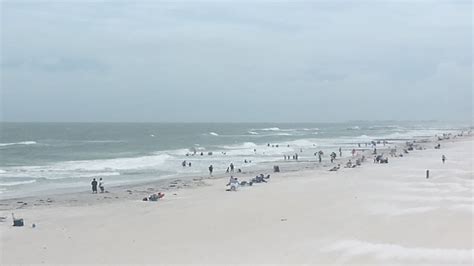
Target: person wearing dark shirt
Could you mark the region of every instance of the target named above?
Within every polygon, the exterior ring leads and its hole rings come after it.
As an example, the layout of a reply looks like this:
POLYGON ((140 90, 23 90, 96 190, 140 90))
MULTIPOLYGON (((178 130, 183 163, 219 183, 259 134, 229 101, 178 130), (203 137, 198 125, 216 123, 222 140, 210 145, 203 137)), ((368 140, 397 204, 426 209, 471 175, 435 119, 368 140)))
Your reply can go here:
POLYGON ((95 178, 94 178, 92 182, 91 181, 92 189, 92 193, 97 193, 97 185, 98 183, 95 178))

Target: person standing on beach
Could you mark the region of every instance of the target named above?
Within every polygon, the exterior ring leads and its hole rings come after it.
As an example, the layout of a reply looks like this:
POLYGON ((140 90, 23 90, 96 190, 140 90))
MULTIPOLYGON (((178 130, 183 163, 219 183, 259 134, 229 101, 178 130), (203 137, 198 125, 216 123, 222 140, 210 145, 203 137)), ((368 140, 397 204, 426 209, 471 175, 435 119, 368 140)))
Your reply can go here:
POLYGON ((230 170, 233 174, 234 170, 234 166, 232 162, 230 165, 230 170))
POLYGON ((444 164, 446 160, 446 156, 444 155, 442 155, 442 160, 443 164, 444 164))
POLYGON ((91 183, 92 189, 92 193, 97 193, 97 182, 95 178, 94 177, 91 183))
POLYGON ((211 165, 210 164, 209 169, 210 176, 212 176, 213 170, 213 166, 211 165))
POLYGON ((104 193, 105 189, 104 184, 104 182, 102 178, 100 178, 99 181, 99 187, 101 191, 101 193, 104 193))
POLYGON ((342 157, 342 150, 340 146, 339 151, 340 157, 342 157))

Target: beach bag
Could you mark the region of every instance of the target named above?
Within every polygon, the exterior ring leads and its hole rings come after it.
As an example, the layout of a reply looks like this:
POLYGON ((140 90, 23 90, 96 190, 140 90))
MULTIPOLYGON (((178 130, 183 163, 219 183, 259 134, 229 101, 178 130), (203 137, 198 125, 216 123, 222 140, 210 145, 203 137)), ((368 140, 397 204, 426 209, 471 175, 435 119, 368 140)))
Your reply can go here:
POLYGON ((13 213, 12 212, 13 226, 24 226, 24 220, 22 219, 17 219, 15 218, 13 213))
POLYGON ((13 220, 13 226, 24 226, 24 220, 22 219, 17 219, 13 220))

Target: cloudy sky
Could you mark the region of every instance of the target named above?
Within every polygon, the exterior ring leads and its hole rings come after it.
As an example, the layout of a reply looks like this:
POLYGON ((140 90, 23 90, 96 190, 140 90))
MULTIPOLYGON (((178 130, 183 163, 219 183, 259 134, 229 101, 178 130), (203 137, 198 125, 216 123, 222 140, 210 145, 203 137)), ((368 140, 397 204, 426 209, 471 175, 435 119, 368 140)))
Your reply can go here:
POLYGON ((360 120, 470 120, 472 116, 472 5, 470 1, 247 1, 50 1, 7 1, 1 0, 1 120, 6 121, 170 121, 183 122, 304 122, 360 120))

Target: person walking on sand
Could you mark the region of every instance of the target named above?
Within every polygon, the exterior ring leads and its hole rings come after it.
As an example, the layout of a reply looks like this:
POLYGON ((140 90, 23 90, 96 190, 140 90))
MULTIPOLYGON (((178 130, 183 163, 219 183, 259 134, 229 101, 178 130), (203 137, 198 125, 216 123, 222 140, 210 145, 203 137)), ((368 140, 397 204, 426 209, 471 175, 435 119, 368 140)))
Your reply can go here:
POLYGON ((95 178, 94 177, 91 183, 92 189, 92 193, 97 193, 97 182, 95 178))
POLYGON ((211 165, 210 164, 209 169, 210 176, 212 176, 213 170, 213 166, 211 165))
POLYGON ((100 178, 99 181, 99 186, 101 193, 104 193, 105 189, 104 184, 104 182, 102 178, 100 178))
POLYGON ((234 166, 232 162, 230 165, 230 170, 233 174, 234 170, 234 166))
POLYGON ((446 156, 444 155, 442 155, 442 160, 443 164, 444 164, 446 160, 446 156))

